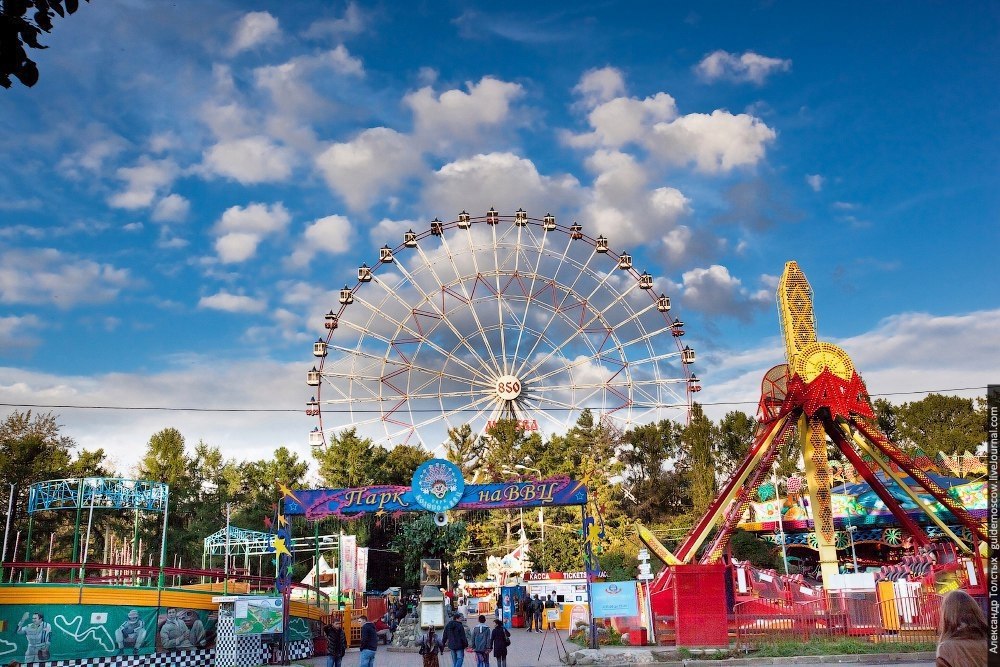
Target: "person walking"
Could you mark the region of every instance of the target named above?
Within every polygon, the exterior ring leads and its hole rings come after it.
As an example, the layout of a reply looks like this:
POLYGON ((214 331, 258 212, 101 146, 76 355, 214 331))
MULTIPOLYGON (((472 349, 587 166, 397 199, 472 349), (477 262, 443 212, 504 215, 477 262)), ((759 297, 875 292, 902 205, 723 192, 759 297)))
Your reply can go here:
POLYGON ((369 620, 366 616, 362 615, 359 620, 362 622, 360 647, 359 667, 374 667, 376 653, 378 646, 378 635, 374 623, 369 620))
POLYGON ((479 624, 472 630, 472 646, 477 658, 477 667, 489 667, 489 655, 491 639, 491 630, 487 624, 485 614, 478 617, 479 624))
POLYGON ((535 631, 541 633, 542 631, 542 617, 544 606, 543 602, 539 598, 538 594, 535 594, 532 603, 532 610, 534 621, 534 627, 535 631))
POLYGON ((507 658, 508 648, 510 644, 510 634, 504 626, 502 620, 499 619, 495 620, 495 626, 491 634, 491 646, 494 657, 497 662, 497 667, 507 667, 507 658))
POLYGON ((528 632, 531 632, 533 619, 532 612, 532 601, 530 595, 527 595, 523 600, 520 606, 521 612, 525 621, 525 626, 528 632))
POLYGON ((440 667, 439 655, 444 650, 444 646, 441 640, 438 636, 434 627, 430 625, 422 635, 419 644, 419 653, 422 657, 422 667, 440 667))
POLYGON ((462 667, 464 660, 464 652, 468 645, 468 640, 466 635, 463 617, 460 613, 456 613, 450 622, 445 626, 442 639, 451 652, 452 662, 453 667, 462 667))
POLYGON ((967 593, 961 590, 955 590, 948 593, 941 601, 940 635, 936 653, 936 667, 978 667, 987 665, 988 656, 986 619, 977 602, 967 593))
POLYGON ((324 629, 324 633, 327 639, 328 653, 327 667, 342 667, 342 662, 347 650, 347 639, 346 634, 343 628, 343 622, 341 618, 335 618, 331 625, 327 625, 324 629))

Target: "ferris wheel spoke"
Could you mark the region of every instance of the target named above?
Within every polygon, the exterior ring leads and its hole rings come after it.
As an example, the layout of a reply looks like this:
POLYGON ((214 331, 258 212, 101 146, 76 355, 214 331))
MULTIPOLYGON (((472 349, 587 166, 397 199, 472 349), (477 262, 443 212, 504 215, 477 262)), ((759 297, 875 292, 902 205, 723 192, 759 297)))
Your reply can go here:
MULTIPOLYGON (((553 308, 548 320, 542 330, 548 329, 562 311, 570 294, 576 294, 576 285, 587 273, 586 269, 597 255, 597 251, 592 249, 589 256, 583 264, 583 268, 575 272, 572 283, 564 290, 558 306, 553 308)), ((573 245, 573 238, 567 235, 565 247, 552 274, 550 287, 554 290, 557 284, 556 280, 563 265, 567 263, 567 257, 573 245)), ((537 339, 522 361, 515 374, 519 376, 523 373, 525 365, 534 354, 538 346, 537 339)))
POLYGON ((472 226, 466 229, 467 240, 469 245, 471 258, 476 276, 473 281, 471 294, 466 283, 467 274, 460 270, 455 261, 455 255, 452 251, 445 237, 442 237, 442 242, 459 285, 469 306, 469 310, 476 325, 476 329, 481 335, 487 354, 488 369, 495 374, 501 374, 500 369, 488 338, 485 333, 477 311, 474 305, 474 292, 480 280, 481 273, 478 260, 476 246, 472 233, 472 226))
MULTIPOLYGON (((583 269, 575 273, 572 283, 565 289, 558 306, 553 309, 546 324, 541 330, 547 330, 562 311, 568 297, 575 292, 576 285, 586 273, 583 269)), ((563 265, 567 263, 567 257, 572 245, 572 238, 567 235, 567 243, 552 274, 550 287, 554 289, 556 285, 556 279, 563 265)), ((536 340, 514 375, 521 376, 525 365, 534 354, 539 340, 536 340)), ((592 250, 583 267, 587 267, 597 254, 596 250, 592 250)))
POLYGON ((499 258, 499 251, 497 242, 496 225, 490 226, 493 239, 493 257, 495 269, 495 291, 497 303, 497 314, 499 325, 499 334, 501 350, 501 356, 498 365, 501 372, 505 375, 507 374, 506 343, 506 337, 504 334, 503 319, 504 301, 503 297, 506 286, 501 287, 501 270, 499 258))
MULTIPOLYGON (((527 233, 535 244, 537 250, 534 268, 531 274, 531 281, 526 294, 523 312, 520 319, 521 325, 519 329, 514 351, 512 359, 513 363, 512 367, 518 364, 518 356, 530 309, 535 291, 535 286, 542 259, 545 255, 545 244, 547 240, 547 235, 543 234, 540 243, 532 232, 529 227, 524 229, 530 229, 527 233)), ((520 232, 518 240, 520 246, 520 232)))
MULTIPOLYGON (((440 370, 435 370, 406 361, 402 361, 340 346, 330 346, 330 349, 334 349, 351 355, 363 357, 387 366, 394 366, 399 367, 387 374, 391 376, 406 371, 415 371, 458 382, 474 384, 484 387, 491 387, 492 383, 479 379, 456 375, 440 370)), ((324 370, 323 376, 344 379, 363 379, 380 380, 387 376, 386 374, 367 376, 349 371, 338 371, 324 370)))
POLYGON ((457 407, 452 408, 447 411, 424 420, 418 423, 414 423, 413 426, 418 429, 432 423, 442 417, 446 420, 451 417, 463 412, 469 411, 473 411, 476 407, 482 403, 495 400, 492 395, 488 394, 479 398, 457 407))
MULTIPOLYGON (((464 343, 467 350, 488 374, 490 367, 475 348, 467 343, 467 337, 461 335, 442 308, 437 307, 436 299, 431 295, 423 290, 419 283, 400 262, 398 266, 400 271, 421 295, 423 301, 436 311, 443 323, 448 327, 450 331, 464 343)), ((416 321, 416 316, 417 309, 403 301, 398 292, 394 292, 401 303, 409 310, 416 321)))
MULTIPOLYGON (((427 337, 422 333, 411 328, 404 322, 400 321, 393 317, 388 313, 382 313, 382 316, 389 322, 397 327, 397 331, 404 331, 411 336, 441 354, 443 358, 448 358, 447 352, 434 341, 427 337)), ((486 376, 480 371, 464 361, 459 357, 451 357, 456 363, 475 375, 485 378, 486 376)), ((361 333, 371 333, 362 329, 348 323, 349 327, 353 328, 361 333)), ((372 304, 369 304, 362 299, 356 297, 358 302, 370 308, 372 304)), ((386 342, 391 345, 394 341, 386 339, 386 342)), ((373 334, 373 337, 379 337, 373 334)))
MULTIPOLYGON (((633 283, 628 289, 620 293, 606 306, 602 309, 594 312, 590 319, 585 322, 581 321, 579 330, 575 331, 561 343, 551 350, 546 355, 536 362, 532 366, 523 376, 529 376, 555 355, 560 354, 563 348, 579 336, 581 331, 585 331, 596 322, 600 321, 603 327, 609 331, 617 344, 617 336, 613 333, 614 329, 604 320, 604 315, 615 306, 627 303, 626 299, 631 290, 635 288, 637 284, 633 283)), ((586 304, 589 299, 581 303, 586 304)))

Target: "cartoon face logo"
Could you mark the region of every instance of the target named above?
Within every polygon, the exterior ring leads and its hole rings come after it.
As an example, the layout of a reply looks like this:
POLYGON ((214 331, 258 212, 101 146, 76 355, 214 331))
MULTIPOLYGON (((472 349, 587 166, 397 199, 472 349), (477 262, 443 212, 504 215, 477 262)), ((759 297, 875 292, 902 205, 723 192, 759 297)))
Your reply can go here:
POLYGON ((449 490, 448 486, 444 480, 435 480, 431 486, 430 493, 439 499, 443 499, 449 490))

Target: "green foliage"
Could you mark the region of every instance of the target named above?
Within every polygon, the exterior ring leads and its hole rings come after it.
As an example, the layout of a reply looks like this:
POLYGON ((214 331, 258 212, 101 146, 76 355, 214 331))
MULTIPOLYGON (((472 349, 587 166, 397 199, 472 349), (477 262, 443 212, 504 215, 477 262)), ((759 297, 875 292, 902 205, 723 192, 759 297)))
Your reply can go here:
POLYGON ((938 394, 930 394, 922 400, 901 405, 896 411, 898 426, 898 444, 911 451, 920 448, 933 460, 940 451, 949 454, 967 451, 975 451, 981 447, 985 440, 986 407, 982 401, 976 406, 972 399, 938 394))
POLYGON ((598 559, 602 569, 607 575, 609 581, 627 581, 635 578, 638 570, 638 560, 635 554, 627 553, 619 547, 612 551, 608 551, 600 555, 598 559))
POLYGON ((716 430, 711 420, 707 417, 699 404, 694 404, 690 422, 683 432, 682 439, 690 458, 691 493, 693 509, 696 515, 702 514, 715 498, 717 490, 715 463, 713 453, 716 430))
POLYGON ((401 532, 393 539, 391 545, 393 549, 402 554, 404 565, 404 587, 417 588, 419 584, 419 574, 420 560, 426 558, 441 558, 443 567, 448 568, 453 564, 453 555, 461 549, 467 538, 465 522, 459 521, 450 523, 443 527, 436 526, 432 515, 425 513, 404 525, 401 532))
POLYGON ((796 641, 778 641, 762 643, 753 653, 751 657, 788 657, 818 655, 846 655, 923 652, 934 652, 937 644, 930 642, 868 642, 861 639, 848 637, 836 638, 813 637, 808 642, 796 641))
POLYGON ((400 445, 391 450, 376 445, 368 438, 359 437, 355 428, 350 428, 332 436, 328 447, 312 452, 319 465, 320 478, 328 488, 350 488, 375 485, 409 485, 416 468, 431 456, 419 446, 400 445))
MULTIPOLYGON (((770 568, 774 567, 775 556, 776 550, 781 550, 772 543, 764 540, 749 532, 738 529, 733 532, 730 543, 733 557, 741 561, 749 561, 756 567, 770 568)), ((776 568, 782 572, 783 564, 776 568)), ((777 557, 780 559, 780 552, 777 557)))

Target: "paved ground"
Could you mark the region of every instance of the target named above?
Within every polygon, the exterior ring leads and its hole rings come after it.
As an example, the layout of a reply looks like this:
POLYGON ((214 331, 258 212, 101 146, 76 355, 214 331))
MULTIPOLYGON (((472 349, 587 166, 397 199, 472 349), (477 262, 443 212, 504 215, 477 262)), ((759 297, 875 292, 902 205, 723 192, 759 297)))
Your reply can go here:
MULTIPOLYGON (((508 667, 563 667, 559 660, 559 654, 562 650, 556 638, 556 633, 530 633, 523 629, 511 629, 512 644, 509 649, 508 667)), ((391 651, 381 645, 376 655, 375 667, 420 667, 422 658, 415 652, 391 651)), ((903 661, 898 659, 891 662, 893 667, 928 667, 934 664, 934 660, 914 661, 903 661)), ((862 667, 866 665, 887 664, 887 656, 871 655, 864 658, 870 662, 853 662, 850 667, 862 667)), ((357 667, 359 654, 358 649, 350 649, 345 657, 342 667, 357 667)), ((294 663, 313 667, 326 667, 326 657, 318 657, 294 663)), ((844 663, 815 663, 816 657, 802 661, 810 667, 845 667, 844 663)), ((466 653, 463 667, 476 667, 475 654, 466 653)), ((574 644, 567 642, 564 631, 559 633, 563 642, 571 652, 579 648, 574 644)), ((452 667, 450 653, 441 657, 441 667, 452 667)), ((798 664, 786 658, 783 666, 788 667, 798 664)), ((491 666, 495 666, 495 661, 491 659, 491 666)), ((724 661, 719 663, 720 667, 725 665, 724 661)))

